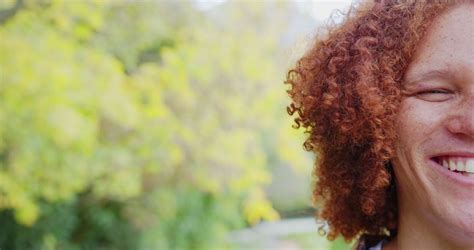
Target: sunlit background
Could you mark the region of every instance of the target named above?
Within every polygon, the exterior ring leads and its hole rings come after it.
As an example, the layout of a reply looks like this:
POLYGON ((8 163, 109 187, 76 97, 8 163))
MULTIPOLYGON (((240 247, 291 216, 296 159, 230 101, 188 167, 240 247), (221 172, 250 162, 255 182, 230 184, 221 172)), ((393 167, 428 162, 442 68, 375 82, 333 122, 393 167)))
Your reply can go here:
POLYGON ((342 20, 336 10, 346 11, 350 5, 349 1, 222 1, 199 0, 194 1, 70 0, 0 0, 0 249, 183 249, 347 249, 349 245, 341 241, 329 242, 319 235, 311 199, 311 172, 314 156, 303 151, 304 132, 291 128, 292 120, 285 111, 289 101, 283 83, 288 70, 309 46, 322 25, 342 20))

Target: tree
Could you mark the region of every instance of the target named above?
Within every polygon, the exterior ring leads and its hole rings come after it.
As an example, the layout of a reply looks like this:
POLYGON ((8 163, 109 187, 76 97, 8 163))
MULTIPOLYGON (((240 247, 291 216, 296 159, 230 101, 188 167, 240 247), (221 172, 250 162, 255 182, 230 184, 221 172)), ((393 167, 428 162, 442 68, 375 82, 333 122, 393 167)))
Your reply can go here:
POLYGON ((282 164, 299 159, 305 162, 301 147, 287 147, 288 143, 299 145, 295 137, 288 136, 291 130, 284 112, 285 103, 282 68, 275 60, 279 37, 286 26, 274 27, 274 18, 287 15, 286 5, 227 3, 207 12, 197 11, 192 3, 150 2, 138 4, 95 1, 28 1, 0 26, 0 145, 0 223, 7 226, 1 228, 0 245, 10 249, 86 249, 91 248, 118 249, 204 249, 225 245, 224 237, 226 230, 279 217, 262 190, 271 177, 268 171, 273 164, 282 164))

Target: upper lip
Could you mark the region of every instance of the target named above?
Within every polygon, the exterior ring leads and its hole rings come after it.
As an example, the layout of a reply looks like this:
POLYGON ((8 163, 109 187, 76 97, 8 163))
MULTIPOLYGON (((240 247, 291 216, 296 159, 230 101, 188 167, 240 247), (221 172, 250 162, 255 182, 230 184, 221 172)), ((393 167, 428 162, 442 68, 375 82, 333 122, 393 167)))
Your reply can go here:
POLYGON ((442 157, 459 157, 474 158, 474 152, 460 151, 451 151, 447 152, 442 152, 431 155, 430 159, 431 158, 442 157))

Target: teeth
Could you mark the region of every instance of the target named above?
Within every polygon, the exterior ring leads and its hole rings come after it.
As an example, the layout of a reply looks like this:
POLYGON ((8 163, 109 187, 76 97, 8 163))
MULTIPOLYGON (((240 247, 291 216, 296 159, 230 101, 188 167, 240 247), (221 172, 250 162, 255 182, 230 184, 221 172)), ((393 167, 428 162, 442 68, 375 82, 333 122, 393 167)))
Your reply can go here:
POLYGON ((456 165, 456 170, 459 171, 463 171, 461 172, 465 171, 465 167, 463 162, 462 161, 458 161, 456 165))
POLYGON ((450 159, 449 162, 449 169, 452 171, 456 170, 457 166, 456 162, 454 160, 450 159))
MULTIPOLYGON (((463 170, 472 174, 474 174, 474 159, 470 159, 468 161, 467 159, 465 166, 465 170, 463 170)), ((472 175, 471 176, 472 178, 472 175)))
POLYGON ((440 164, 444 167, 452 171, 456 171, 461 172, 465 175, 469 176, 474 177, 474 158, 470 158, 450 157, 440 158, 440 164))
POLYGON ((445 159, 443 159, 442 162, 442 166, 448 169, 449 169, 449 164, 447 160, 445 159))

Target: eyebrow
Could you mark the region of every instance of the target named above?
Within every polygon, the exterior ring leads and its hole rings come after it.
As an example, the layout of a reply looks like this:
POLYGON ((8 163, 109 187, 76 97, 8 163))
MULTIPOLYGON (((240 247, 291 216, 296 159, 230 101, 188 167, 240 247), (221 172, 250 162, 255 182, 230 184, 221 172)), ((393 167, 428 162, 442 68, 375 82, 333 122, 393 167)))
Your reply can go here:
POLYGON ((447 69, 437 69, 433 70, 430 70, 426 72, 419 75, 417 74, 412 80, 411 77, 406 81, 405 80, 405 85, 411 85, 419 83, 425 81, 436 79, 443 79, 454 78, 455 76, 454 72, 451 71, 447 69))

